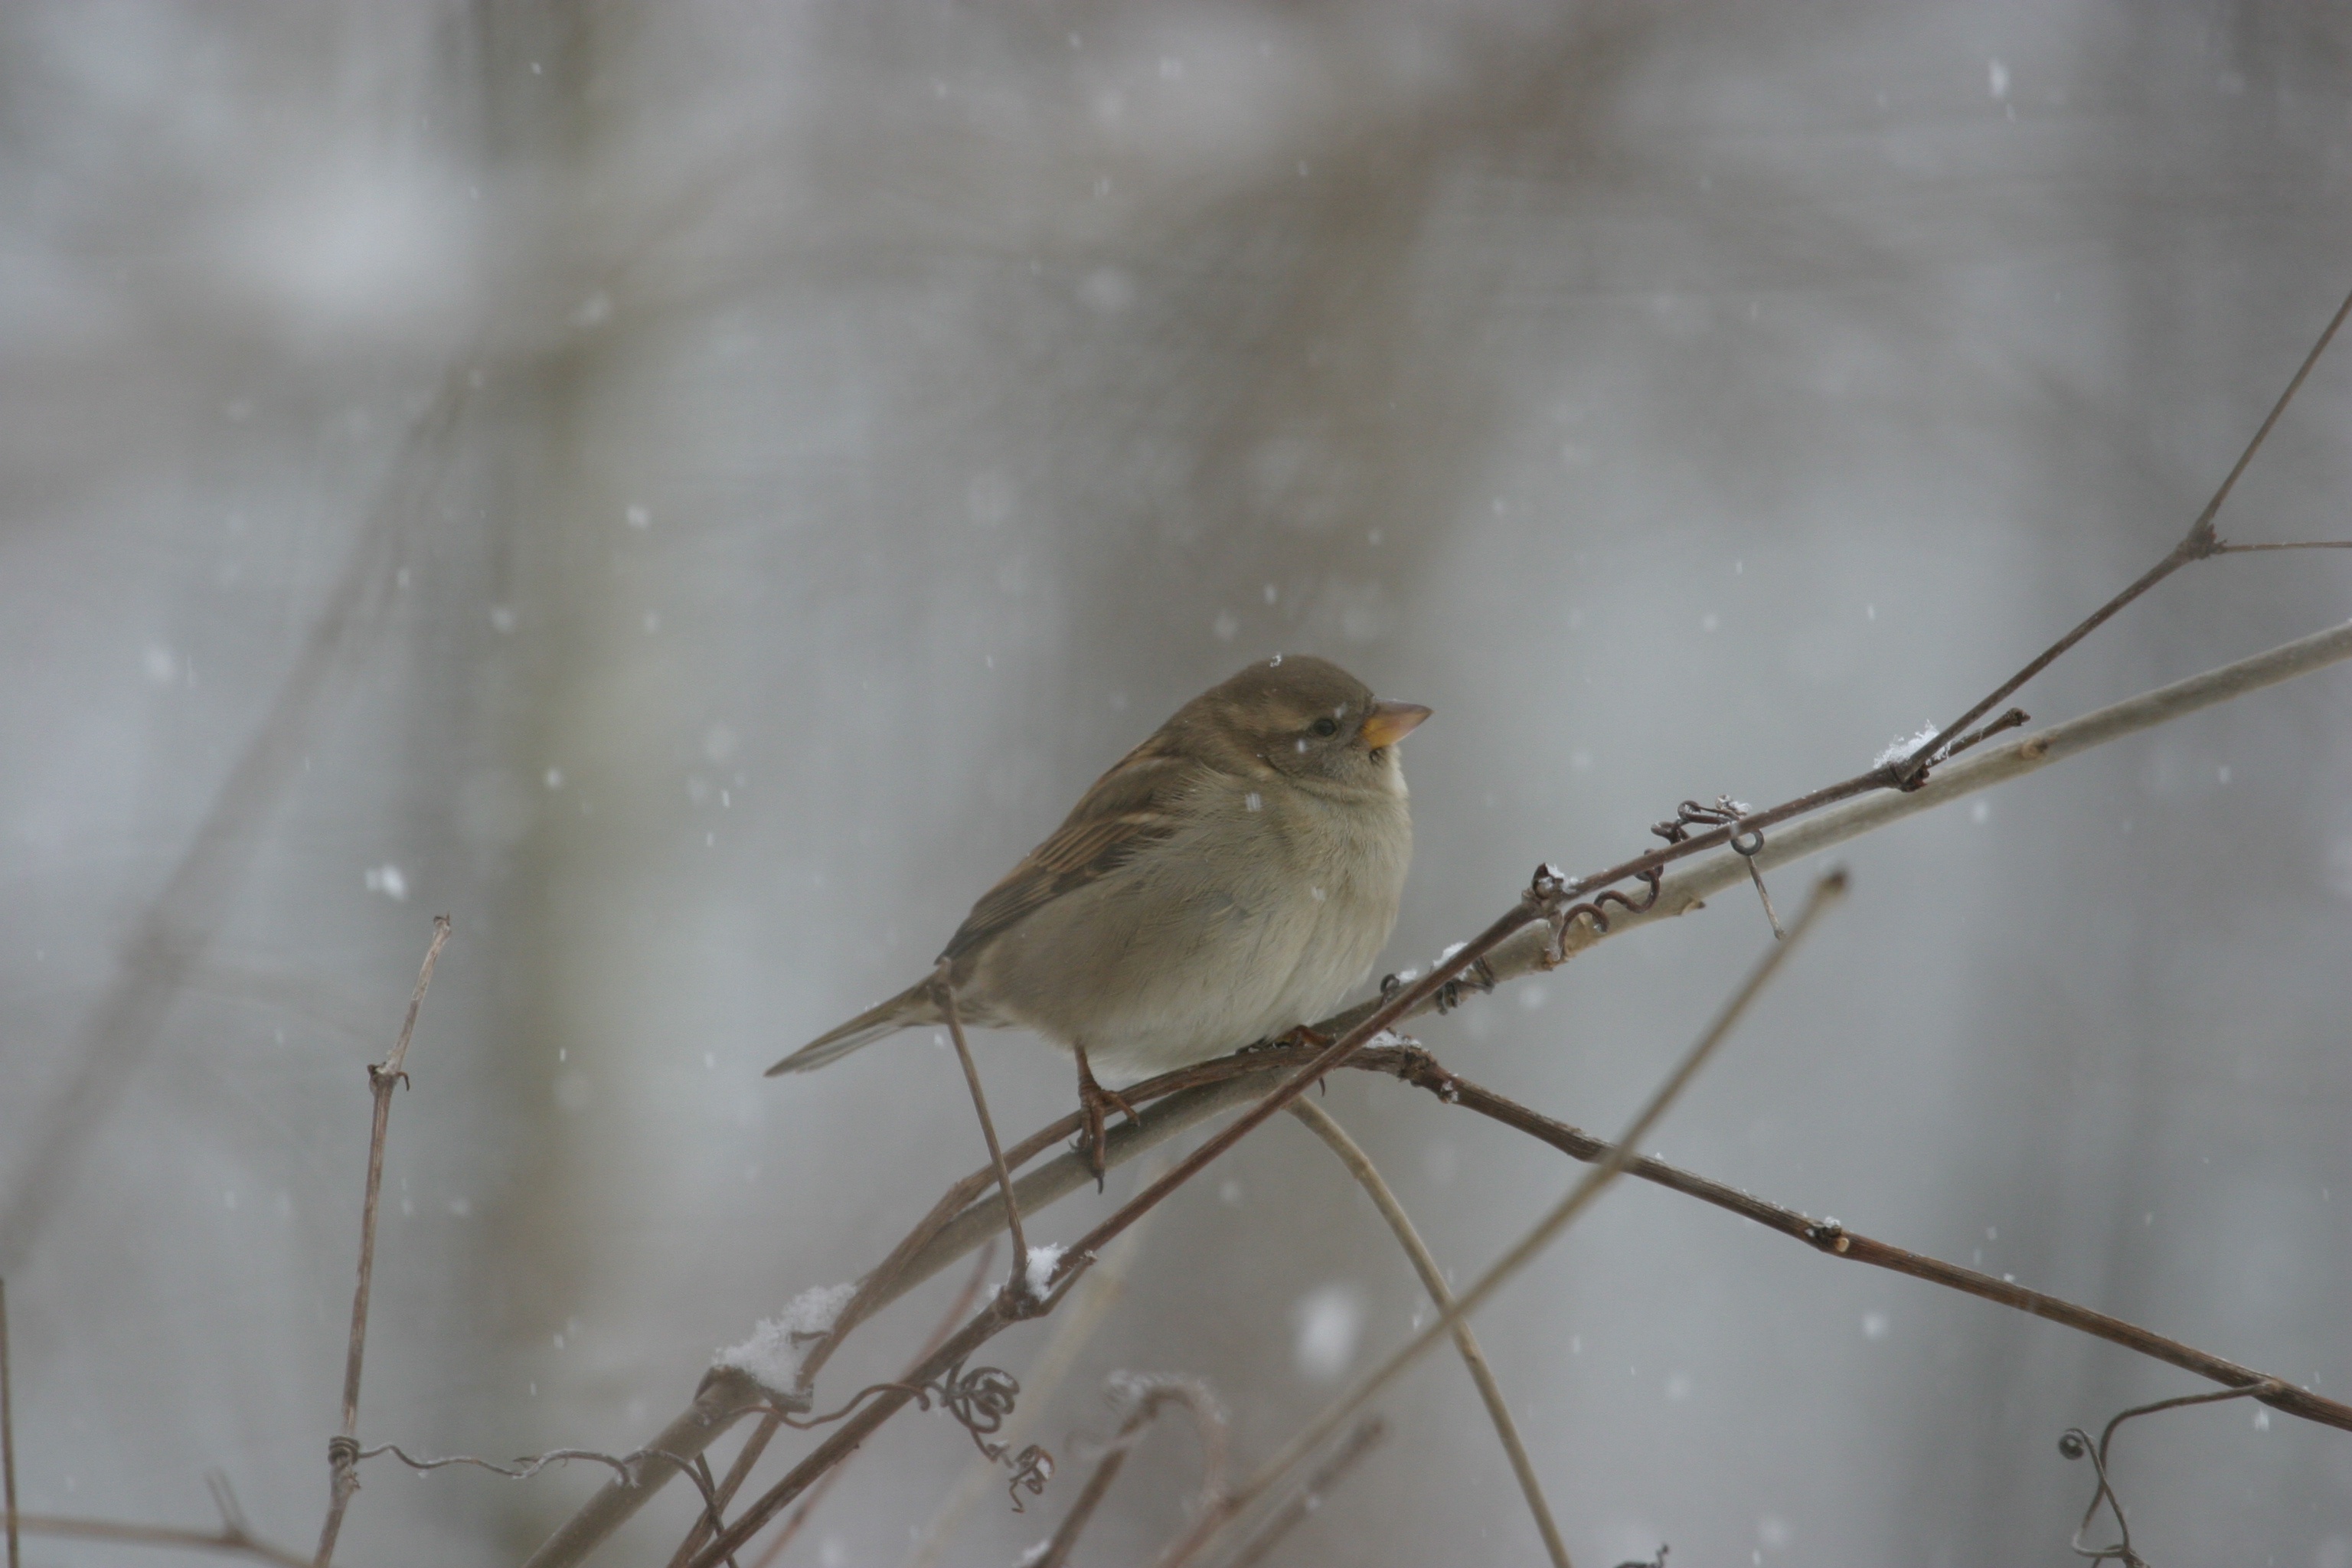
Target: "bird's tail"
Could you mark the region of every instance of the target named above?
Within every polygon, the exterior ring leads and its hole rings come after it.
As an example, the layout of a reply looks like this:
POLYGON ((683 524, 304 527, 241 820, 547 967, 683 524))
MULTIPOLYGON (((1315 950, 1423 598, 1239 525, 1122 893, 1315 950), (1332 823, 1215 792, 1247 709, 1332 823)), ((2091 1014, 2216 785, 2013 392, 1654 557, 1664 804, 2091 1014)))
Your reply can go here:
POLYGON ((814 1069, 902 1028, 944 1021, 932 991, 932 980, 927 978, 814 1039, 766 1070, 768 1076, 814 1069))

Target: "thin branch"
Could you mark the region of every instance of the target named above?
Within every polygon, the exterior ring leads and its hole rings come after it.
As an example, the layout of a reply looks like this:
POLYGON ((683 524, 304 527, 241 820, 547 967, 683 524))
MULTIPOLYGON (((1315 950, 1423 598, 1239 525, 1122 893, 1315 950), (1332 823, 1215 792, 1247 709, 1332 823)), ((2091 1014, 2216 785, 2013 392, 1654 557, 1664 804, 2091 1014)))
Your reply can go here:
MULTIPOLYGON (((1102 1458, 1059 1525, 1044 1544, 1042 1553, 1034 1558, 1024 1553, 1021 1568, 1064 1568, 1078 1534, 1083 1531, 1123 1467, 1130 1449, 1130 1443, 1120 1441, 1102 1458)), ((1123 1429, 1121 1438, 1129 1435, 1123 1429)))
MULTIPOLYGON (((1142 1218, 1168 1193, 1376 1036, 1391 1018, 1437 991, 1444 977, 1436 974, 1386 999, 1369 1018, 1317 1055, 1301 1071, 1126 1204, 1064 1255, 1039 1293, 1019 1276, 979 1315, 945 1347, 880 1394, 759 1500, 697 1560, 693 1568, 714 1568, 762 1525, 929 1384, 1011 1322, 1049 1312, 1107 1242, 1142 1218)), ((1467 948, 1466 964, 1526 923, 1541 919, 1556 893, 1540 883, 1467 948)), ((613 1524, 626 1514, 622 1495, 609 1486, 600 1498, 613 1524)), ((537 1568, 577 1558, 557 1554, 553 1539, 530 1560, 537 1568)), ((583 1551, 599 1538, 567 1529, 564 1552, 583 1551)))
MULTIPOLYGON (((1883 791, 1769 836, 1756 862, 1769 870, 1969 794, 2212 705, 2352 658, 2351 622, 2115 704, 1941 767, 1912 792, 1883 791)), ((1407 1005, 1391 1008, 1394 996, 1368 1000, 1315 1025, 1318 1035, 1343 1035, 1376 1015, 1399 1023, 1453 1004, 1465 974, 1489 984, 1551 969, 1607 938, 1698 909, 1705 899, 1748 877, 1748 860, 1727 852, 1666 877, 1654 906, 1642 914, 1614 916, 1605 932, 1579 921, 1556 939, 1549 930, 1523 930, 1475 960, 1465 948, 1404 995, 1407 1005)), ((1147 1105, 1139 1122, 1112 1128, 1106 1140, 1105 1163, 1118 1166, 1263 1091, 1257 1079, 1288 1067, 1294 1053, 1258 1052, 1215 1059, 1124 1089, 1126 1097, 1147 1105)), ((843 1324, 861 1321, 978 1247, 1005 1223, 999 1205, 976 1201, 994 1180, 993 1170, 982 1170, 950 1190, 872 1275, 843 1313, 843 1324)), ((540 1546, 526 1568, 571 1568, 638 1509, 669 1477, 651 1463, 635 1482, 607 1485, 540 1546)), ((741 1374, 719 1369, 707 1375, 694 1400, 656 1437, 663 1450, 697 1453, 763 1395, 741 1374)), ((1032 1215, 1096 1180, 1084 1159, 1064 1152, 1016 1180, 1014 1189, 1024 1214, 1032 1215)), ((1067 1115, 1005 1152, 1015 1168, 1076 1131, 1079 1119, 1067 1115)), ((841 1342, 842 1325, 813 1349, 804 1370, 841 1342)))
POLYGON ((6 1519, 5 1540, 7 1568, 21 1568, 16 1493, 8 1323, 5 1279, 0 1279, 0 1507, 5 1507, 6 1519))
POLYGON ((2179 544, 2159 563, 2032 661, 1994 691, 1916 751, 1900 764, 1898 783, 1908 784, 1915 779, 1954 737, 1990 711, 2104 622, 2180 567, 2216 553, 2221 543, 2211 526, 2226 500, 2352 310, 2352 293, 2348 293, 2233 465, 2179 544))
MULTIPOLYGON (((542 1543, 528 1561, 525 1568, 550 1568, 555 1564, 575 1564, 678 1473, 676 1465, 653 1458, 636 1468, 635 1475, 610 1481, 542 1543)), ((716 1440, 747 1411, 771 1396, 738 1368, 714 1368, 704 1378, 692 1402, 647 1445, 647 1452, 692 1458, 716 1440)))
POLYGON ((997 1185, 1001 1193, 1013 1248, 1011 1278, 1018 1289, 1028 1289, 1029 1255, 1021 1226, 1020 1210, 977 1069, 963 1032, 950 976, 951 961, 942 958, 932 987, 940 1001, 983 1133, 997 1185))
POLYGON ((684 1568, 713 1529, 723 1523, 723 1511, 782 1424, 781 1414, 769 1412, 743 1444, 725 1478, 713 1489, 713 1505, 697 1518, 671 1560, 669 1568, 684 1568))
MULTIPOLYGON (((1719 1207, 1808 1245, 1825 1256, 1874 1266, 1969 1294, 2068 1327, 2238 1390, 2251 1391, 2263 1404, 2316 1423, 2352 1431, 2352 1406, 2071 1301, 1896 1247, 1848 1229, 1833 1219, 1816 1219, 1651 1157, 1636 1154, 1625 1162, 1625 1173, 1719 1207)), ((1520 1131, 1588 1164, 1606 1161, 1619 1152, 1616 1146, 1591 1133, 1549 1118, 1446 1071, 1423 1050, 1370 1054, 1363 1064, 1369 1071, 1388 1065, 1397 1077, 1451 1103, 1520 1131)))
POLYGON ((1389 1436, 1385 1419, 1375 1415, 1360 1423, 1335 1447, 1329 1458, 1286 1503, 1267 1517, 1257 1531, 1248 1538, 1225 1563, 1223 1568, 1255 1568, 1291 1530, 1319 1507, 1323 1499, 1358 1463, 1389 1436))
MULTIPOLYGON (((1311 1100, 1296 1101, 1289 1110, 1331 1150, 1371 1199, 1409 1258, 1430 1296, 1441 1312, 1452 1307, 1454 1297, 1440 1268, 1408 1215, 1368 1155, 1336 1121, 1311 1100)), ((1468 1322, 1456 1322, 1452 1337, 1486 1408, 1531 1514, 1550 1562, 1558 1568, 1571 1568, 1569 1554, 1501 1389, 1468 1322)))
POLYGON ((436 916, 434 930, 397 1041, 383 1063, 369 1067, 373 1109, 362 1211, 361 1244, 343 1389, 340 1436, 330 1442, 331 1495, 314 1560, 315 1568, 329 1568, 349 1498, 358 1489, 356 1426, 369 1310, 380 1194, 392 1100, 396 1088, 405 1081, 404 1059, 437 959, 452 931, 448 915, 436 916))
POLYGON ((1649 1132, 1727 1037, 1826 910, 1842 898, 1848 885, 1843 871, 1832 871, 1818 880, 1783 940, 1776 942, 1735 991, 1715 1018, 1641 1109, 1610 1153, 1434 1321, 1376 1370, 1320 1412, 1248 1481, 1231 1495, 1223 1516, 1203 1518, 1160 1560, 1162 1568, 1172 1568, 1194 1555, 1226 1521, 1254 1501, 1326 1442, 1371 1400, 1558 1238, 1622 1170, 1633 1147, 1649 1132))
MULTIPOLYGON (((1881 792, 1773 833, 1753 861, 1769 871, 1976 792, 2019 778, 2065 759, 2231 700, 2352 658, 2352 622, 2347 622, 1997 745, 1940 767, 1913 792, 1881 792)), ((1614 915, 1605 933, 1576 922, 1555 947, 1525 935, 1489 957, 1489 972, 1496 981, 1553 968, 1599 942, 1699 909, 1706 900, 1748 879, 1748 861, 1727 852, 1665 878, 1654 903, 1640 913, 1614 915)))
POLYGON ((845 1462, 829 1470, 808 1492, 792 1516, 754 1562, 753 1568, 770 1568, 795 1537, 812 1513, 838 1481, 847 1468, 845 1462))
POLYGON ((2352 549, 2352 541, 2319 541, 2315 542, 2264 542, 2246 544, 2223 542, 2216 545, 2209 553, 2217 555, 2223 554, 2303 550, 2352 549))
POLYGON ((310 1560, 276 1547, 227 1525, 216 1533, 175 1527, 145 1525, 74 1517, 9 1512, 8 1522, 12 1531, 19 1526, 29 1534, 211 1552, 247 1557, 287 1568, 310 1568, 310 1560))

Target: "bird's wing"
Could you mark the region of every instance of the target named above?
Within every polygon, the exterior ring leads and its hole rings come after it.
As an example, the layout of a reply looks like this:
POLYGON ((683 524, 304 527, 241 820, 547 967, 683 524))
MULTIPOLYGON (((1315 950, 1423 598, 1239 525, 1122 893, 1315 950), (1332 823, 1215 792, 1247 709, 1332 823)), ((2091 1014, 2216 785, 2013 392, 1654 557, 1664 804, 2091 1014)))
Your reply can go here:
POLYGON ((957 960, 1055 898, 1096 879, 1129 860, 1139 848, 1172 836, 1182 821, 1182 798, 1189 791, 1199 765, 1165 749, 1161 736, 1153 736, 1095 782, 1061 826, 978 900, 943 952, 942 958, 957 960))

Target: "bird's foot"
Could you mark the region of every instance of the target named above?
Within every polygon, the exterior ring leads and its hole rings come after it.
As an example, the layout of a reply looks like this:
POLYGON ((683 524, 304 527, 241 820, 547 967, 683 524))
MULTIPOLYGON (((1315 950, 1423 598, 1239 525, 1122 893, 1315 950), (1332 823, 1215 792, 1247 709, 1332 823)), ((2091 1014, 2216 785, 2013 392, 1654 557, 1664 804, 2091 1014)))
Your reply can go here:
POLYGON ((1337 1037, 1324 1034, 1302 1023, 1268 1043, 1272 1046, 1282 1048, 1320 1050, 1331 1045, 1337 1037))
POLYGON ((1103 1188, 1107 1173, 1107 1118, 1113 1109, 1124 1115, 1130 1123, 1140 1123, 1139 1112, 1125 1097, 1098 1084, 1081 1052, 1078 1056, 1078 1095, 1084 1125, 1078 1148, 1097 1179, 1098 1193, 1103 1188))

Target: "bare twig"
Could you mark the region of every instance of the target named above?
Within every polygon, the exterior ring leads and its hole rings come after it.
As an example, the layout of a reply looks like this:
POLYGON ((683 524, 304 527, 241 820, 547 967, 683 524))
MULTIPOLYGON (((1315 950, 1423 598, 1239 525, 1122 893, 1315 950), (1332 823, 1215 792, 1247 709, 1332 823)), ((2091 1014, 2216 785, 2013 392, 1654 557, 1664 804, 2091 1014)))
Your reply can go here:
MULTIPOLYGON (((1885 790, 1772 835, 1754 860, 1769 870, 1972 793, 2238 696, 2352 658, 2350 622, 2084 715, 1940 768, 1910 793, 1885 790)), ((1318 1035, 1343 1035, 1374 1016, 1399 1023, 1435 1009, 1449 983, 1473 971, 1499 981, 1550 969, 1608 937, 1694 910, 1706 898, 1748 877, 1748 860, 1727 852, 1667 877, 1651 910, 1616 917, 1604 933, 1578 921, 1563 935, 1524 929, 1482 955, 1458 950, 1433 973, 1437 982, 1399 991, 1407 1005, 1391 1010, 1391 996, 1361 1003, 1314 1026, 1318 1035)), ((976 1201, 994 1181, 993 1170, 982 1170, 952 1188, 863 1284, 832 1335, 813 1349, 805 1368, 835 1347, 845 1331, 977 1248, 1005 1224, 999 1205, 976 1201)), ((1121 1091, 1145 1107, 1140 1122, 1112 1128, 1106 1140, 1105 1163, 1119 1165, 1263 1091, 1257 1079, 1289 1067, 1295 1054, 1268 1052, 1222 1058, 1160 1077, 1121 1091)), ((635 1483, 608 1485, 542 1544, 526 1568, 570 1568, 637 1510, 668 1477, 650 1463, 635 1483)), ((739 1373, 716 1370, 656 1441, 665 1451, 698 1452, 761 1395, 756 1385, 739 1373)), ((1015 1180, 1022 1212, 1031 1215, 1095 1181, 1092 1170, 1076 1154, 1064 1153, 1015 1180)), ((1067 1115, 1006 1151, 1007 1164, 1016 1167, 1074 1133, 1079 1119, 1067 1115)))
POLYGON ((1128 1441, 1118 1442, 1099 1462, 1060 1523, 1035 1556, 1024 1553, 1021 1568, 1064 1568, 1076 1540, 1122 1468, 1131 1447, 1128 1441))
POLYGON ((392 1099, 396 1088, 405 1081, 404 1059, 438 956, 452 932, 449 916, 436 916, 433 933, 397 1041, 383 1063, 369 1067, 373 1109, 363 1202, 361 1245, 343 1388, 341 1435, 330 1442, 331 1499, 314 1559, 315 1568, 329 1568, 348 1500, 358 1489, 356 1425, 368 1320, 379 1203, 392 1099))
MULTIPOLYGON (((1369 1156, 1334 1119, 1312 1101, 1302 1100, 1290 1106, 1291 1114, 1308 1127, 1331 1150, 1368 1194, 1412 1263, 1429 1295, 1441 1311, 1452 1307, 1454 1297, 1440 1268, 1408 1215, 1369 1156)), ((1570 1568, 1570 1557, 1502 1391, 1468 1322, 1457 1322, 1452 1336, 1487 1413, 1531 1513, 1548 1556, 1556 1568, 1570 1568)))
POLYGON ((1229 1498, 1223 1515, 1204 1517, 1160 1560, 1162 1568, 1171 1568, 1193 1556, 1232 1515, 1251 1504, 1328 1440, 1360 1410, 1555 1240, 1622 1172, 1633 1147, 1648 1133, 1727 1037, 1825 911, 1843 895, 1848 882, 1841 870, 1820 878, 1782 942, 1777 942, 1735 991, 1716 1017, 1643 1106, 1609 1155, 1581 1179, 1560 1202, 1406 1345, 1321 1412, 1229 1498))
POLYGON ((0 1506, 5 1506, 6 1518, 5 1539, 7 1568, 21 1568, 16 1475, 8 1322, 5 1279, 0 1277, 0 1506))
MULTIPOLYGON (((2070 1301, 1891 1245, 1848 1229, 1834 1219, 1819 1220, 1651 1157, 1636 1155, 1625 1161, 1625 1173, 1719 1207, 1806 1244, 1828 1257, 1870 1265, 1984 1299, 2070 1328, 2246 1393, 2275 1409, 2352 1432, 2352 1406, 2070 1301)), ((1423 1050, 1412 1048, 1368 1053, 1360 1064, 1366 1070, 1385 1070, 1452 1103, 1532 1136, 1580 1161, 1593 1163, 1612 1158, 1617 1147, 1591 1133, 1549 1118, 1444 1069, 1423 1050)))
POLYGON ((1011 1278, 1016 1289, 1028 1289, 1029 1256, 1022 1228, 1019 1207, 974 1061, 964 1035, 950 978, 951 961, 942 958, 933 985, 967 1081, 1003 1204, 1013 1250, 1011 1278))
POLYGON ((2348 293, 2233 465, 2179 544, 2159 563, 1899 763, 1899 784, 1910 784, 1955 737, 1990 711, 2095 628, 2181 566, 2218 552, 2221 544, 2212 522, 2238 481, 2352 310, 2352 293, 2348 293))
POLYGON ((1323 1498, 1365 1457, 1388 1436, 1386 1420, 1376 1415, 1359 1423, 1336 1447, 1324 1463, 1295 1494, 1271 1514, 1223 1564, 1223 1568, 1254 1568, 1266 1558, 1288 1531, 1318 1508, 1323 1498))

